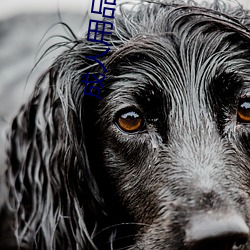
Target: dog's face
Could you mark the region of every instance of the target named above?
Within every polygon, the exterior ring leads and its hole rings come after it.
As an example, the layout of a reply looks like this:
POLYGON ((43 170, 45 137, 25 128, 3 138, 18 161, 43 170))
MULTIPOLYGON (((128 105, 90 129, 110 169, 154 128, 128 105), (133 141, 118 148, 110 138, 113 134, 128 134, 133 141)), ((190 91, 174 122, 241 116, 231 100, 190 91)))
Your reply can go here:
MULTIPOLYGON (((8 242, 8 233, 0 234, 10 248, 17 245, 23 249, 75 249, 94 250, 98 249, 183 250, 200 250, 209 249, 230 250, 241 249, 250 250, 249 237, 250 215, 250 47, 249 16, 242 10, 224 10, 228 15, 215 10, 171 4, 142 3, 130 11, 121 10, 115 19, 113 34, 107 37, 111 50, 100 59, 108 70, 100 93, 102 100, 84 94, 85 86, 81 81, 82 74, 88 71, 94 74, 101 73, 101 66, 84 56, 94 56, 107 50, 107 45, 93 44, 84 39, 73 41, 74 46, 61 55, 39 82, 31 100, 25 105, 14 120, 9 137, 11 145, 8 154, 7 182, 9 189, 9 201, 13 217, 9 231, 16 239, 8 242), (239 20, 229 17, 234 14, 240 15, 239 20)), ((213 9, 224 8, 216 0, 213 9)))
MULTIPOLYGON (((217 19, 211 15, 174 12, 168 16, 172 23, 166 21, 160 33, 156 32, 160 26, 161 18, 155 24, 155 32, 150 26, 148 34, 138 34, 130 38, 125 47, 121 47, 107 64, 108 72, 101 94, 103 99, 98 103, 96 124, 93 130, 100 145, 101 164, 108 176, 107 182, 111 183, 121 202, 133 219, 131 222, 138 223, 138 228, 135 234, 135 242, 127 249, 241 249, 248 239, 248 231, 250 206, 249 187, 250 173, 249 168, 250 142, 250 41, 247 33, 240 27, 230 28, 227 21, 217 19)), ((90 140, 94 140, 92 134, 90 140)))

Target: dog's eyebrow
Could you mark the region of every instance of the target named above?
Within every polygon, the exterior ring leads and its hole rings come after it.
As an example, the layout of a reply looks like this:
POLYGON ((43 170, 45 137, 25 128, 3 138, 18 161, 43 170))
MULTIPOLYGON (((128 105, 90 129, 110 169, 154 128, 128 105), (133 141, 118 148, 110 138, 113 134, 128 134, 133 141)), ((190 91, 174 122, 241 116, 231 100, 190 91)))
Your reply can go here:
POLYGON ((239 90, 243 85, 243 80, 241 76, 235 72, 228 72, 224 71, 226 72, 222 72, 219 74, 215 75, 213 79, 211 81, 211 87, 218 88, 219 88, 221 92, 227 92, 233 90, 234 90, 235 93, 237 89, 239 90))

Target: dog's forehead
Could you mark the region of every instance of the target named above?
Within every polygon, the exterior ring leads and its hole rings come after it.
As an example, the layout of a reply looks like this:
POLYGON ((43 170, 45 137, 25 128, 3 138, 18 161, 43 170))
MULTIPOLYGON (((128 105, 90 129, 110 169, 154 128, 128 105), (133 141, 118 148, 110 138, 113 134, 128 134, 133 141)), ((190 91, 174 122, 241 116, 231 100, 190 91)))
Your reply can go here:
POLYGON ((198 9, 190 9, 183 13, 173 11, 171 15, 168 12, 154 20, 154 29, 150 23, 149 31, 145 32, 145 20, 138 22, 137 32, 134 31, 135 27, 131 27, 127 26, 127 29, 131 28, 135 34, 128 39, 114 54, 116 58, 115 63, 111 67, 117 72, 119 71, 117 86, 121 93, 126 93, 126 89, 132 89, 135 93, 152 88, 156 89, 161 92, 165 91, 169 93, 178 91, 182 93, 204 93, 212 83, 219 83, 216 79, 223 75, 224 77, 229 76, 241 77, 244 82, 249 82, 249 50, 250 38, 244 27, 234 20, 228 19, 222 15, 214 14, 207 10, 207 14, 203 9, 200 13, 198 9))
MULTIPOLYGON (((152 43, 152 40, 149 47, 146 40, 139 42, 141 43, 145 42, 145 47, 142 45, 138 46, 137 52, 129 53, 121 59, 122 63, 118 62, 119 74, 116 78, 117 80, 114 85, 118 88, 121 93, 128 89, 138 92, 153 88, 161 92, 166 91, 170 93, 175 90, 183 92, 194 92, 194 90, 202 92, 208 89, 211 83, 219 83, 215 80, 221 76, 232 78, 232 76, 237 76, 248 82, 250 73, 250 61, 245 57, 246 51, 240 48, 238 49, 233 45, 229 45, 228 41, 221 42, 219 37, 217 42, 212 35, 204 41, 204 36, 200 35, 197 39, 192 36, 187 43, 181 38, 175 38, 174 42, 168 37, 159 44, 158 42, 152 43), (176 42, 178 39, 178 45, 176 42)), ((113 68, 116 72, 117 67, 113 68)), ((135 43, 131 46, 137 46, 135 43)))

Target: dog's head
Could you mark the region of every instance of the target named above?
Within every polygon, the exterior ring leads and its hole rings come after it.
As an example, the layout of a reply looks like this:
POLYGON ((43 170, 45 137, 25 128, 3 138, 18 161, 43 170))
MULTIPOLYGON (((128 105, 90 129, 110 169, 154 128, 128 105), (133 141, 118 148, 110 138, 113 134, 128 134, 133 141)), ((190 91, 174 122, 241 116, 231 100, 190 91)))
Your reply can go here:
POLYGON ((94 244, 103 249, 153 249, 243 249, 248 239, 250 220, 249 172, 250 140, 250 33, 248 29, 249 18, 244 10, 224 9, 216 1, 214 10, 181 4, 139 4, 132 10, 121 9, 114 22, 115 31, 107 39, 111 50, 100 59, 107 69, 100 94, 102 100, 84 94, 85 85, 81 81, 82 75, 88 71, 94 74, 103 73, 101 66, 83 56, 95 55, 106 50, 106 45, 77 40, 72 48, 59 57, 38 86, 33 98, 23 109, 22 119, 16 118, 13 124, 12 143, 9 160, 12 168, 8 173, 11 198, 15 197, 15 203, 21 236, 28 241, 37 235, 43 247, 56 246, 63 242, 65 248, 77 246, 86 249, 94 249, 94 244))

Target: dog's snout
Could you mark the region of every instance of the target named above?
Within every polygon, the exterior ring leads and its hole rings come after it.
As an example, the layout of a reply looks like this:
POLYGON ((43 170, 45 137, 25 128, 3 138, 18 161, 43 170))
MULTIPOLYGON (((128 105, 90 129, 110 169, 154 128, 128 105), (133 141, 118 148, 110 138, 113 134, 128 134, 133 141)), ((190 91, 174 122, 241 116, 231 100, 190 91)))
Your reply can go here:
POLYGON ((234 214, 219 215, 209 214, 192 217, 186 231, 186 244, 189 250, 239 250, 243 250, 245 245, 249 238, 249 229, 246 223, 243 218, 238 215, 234 214))

